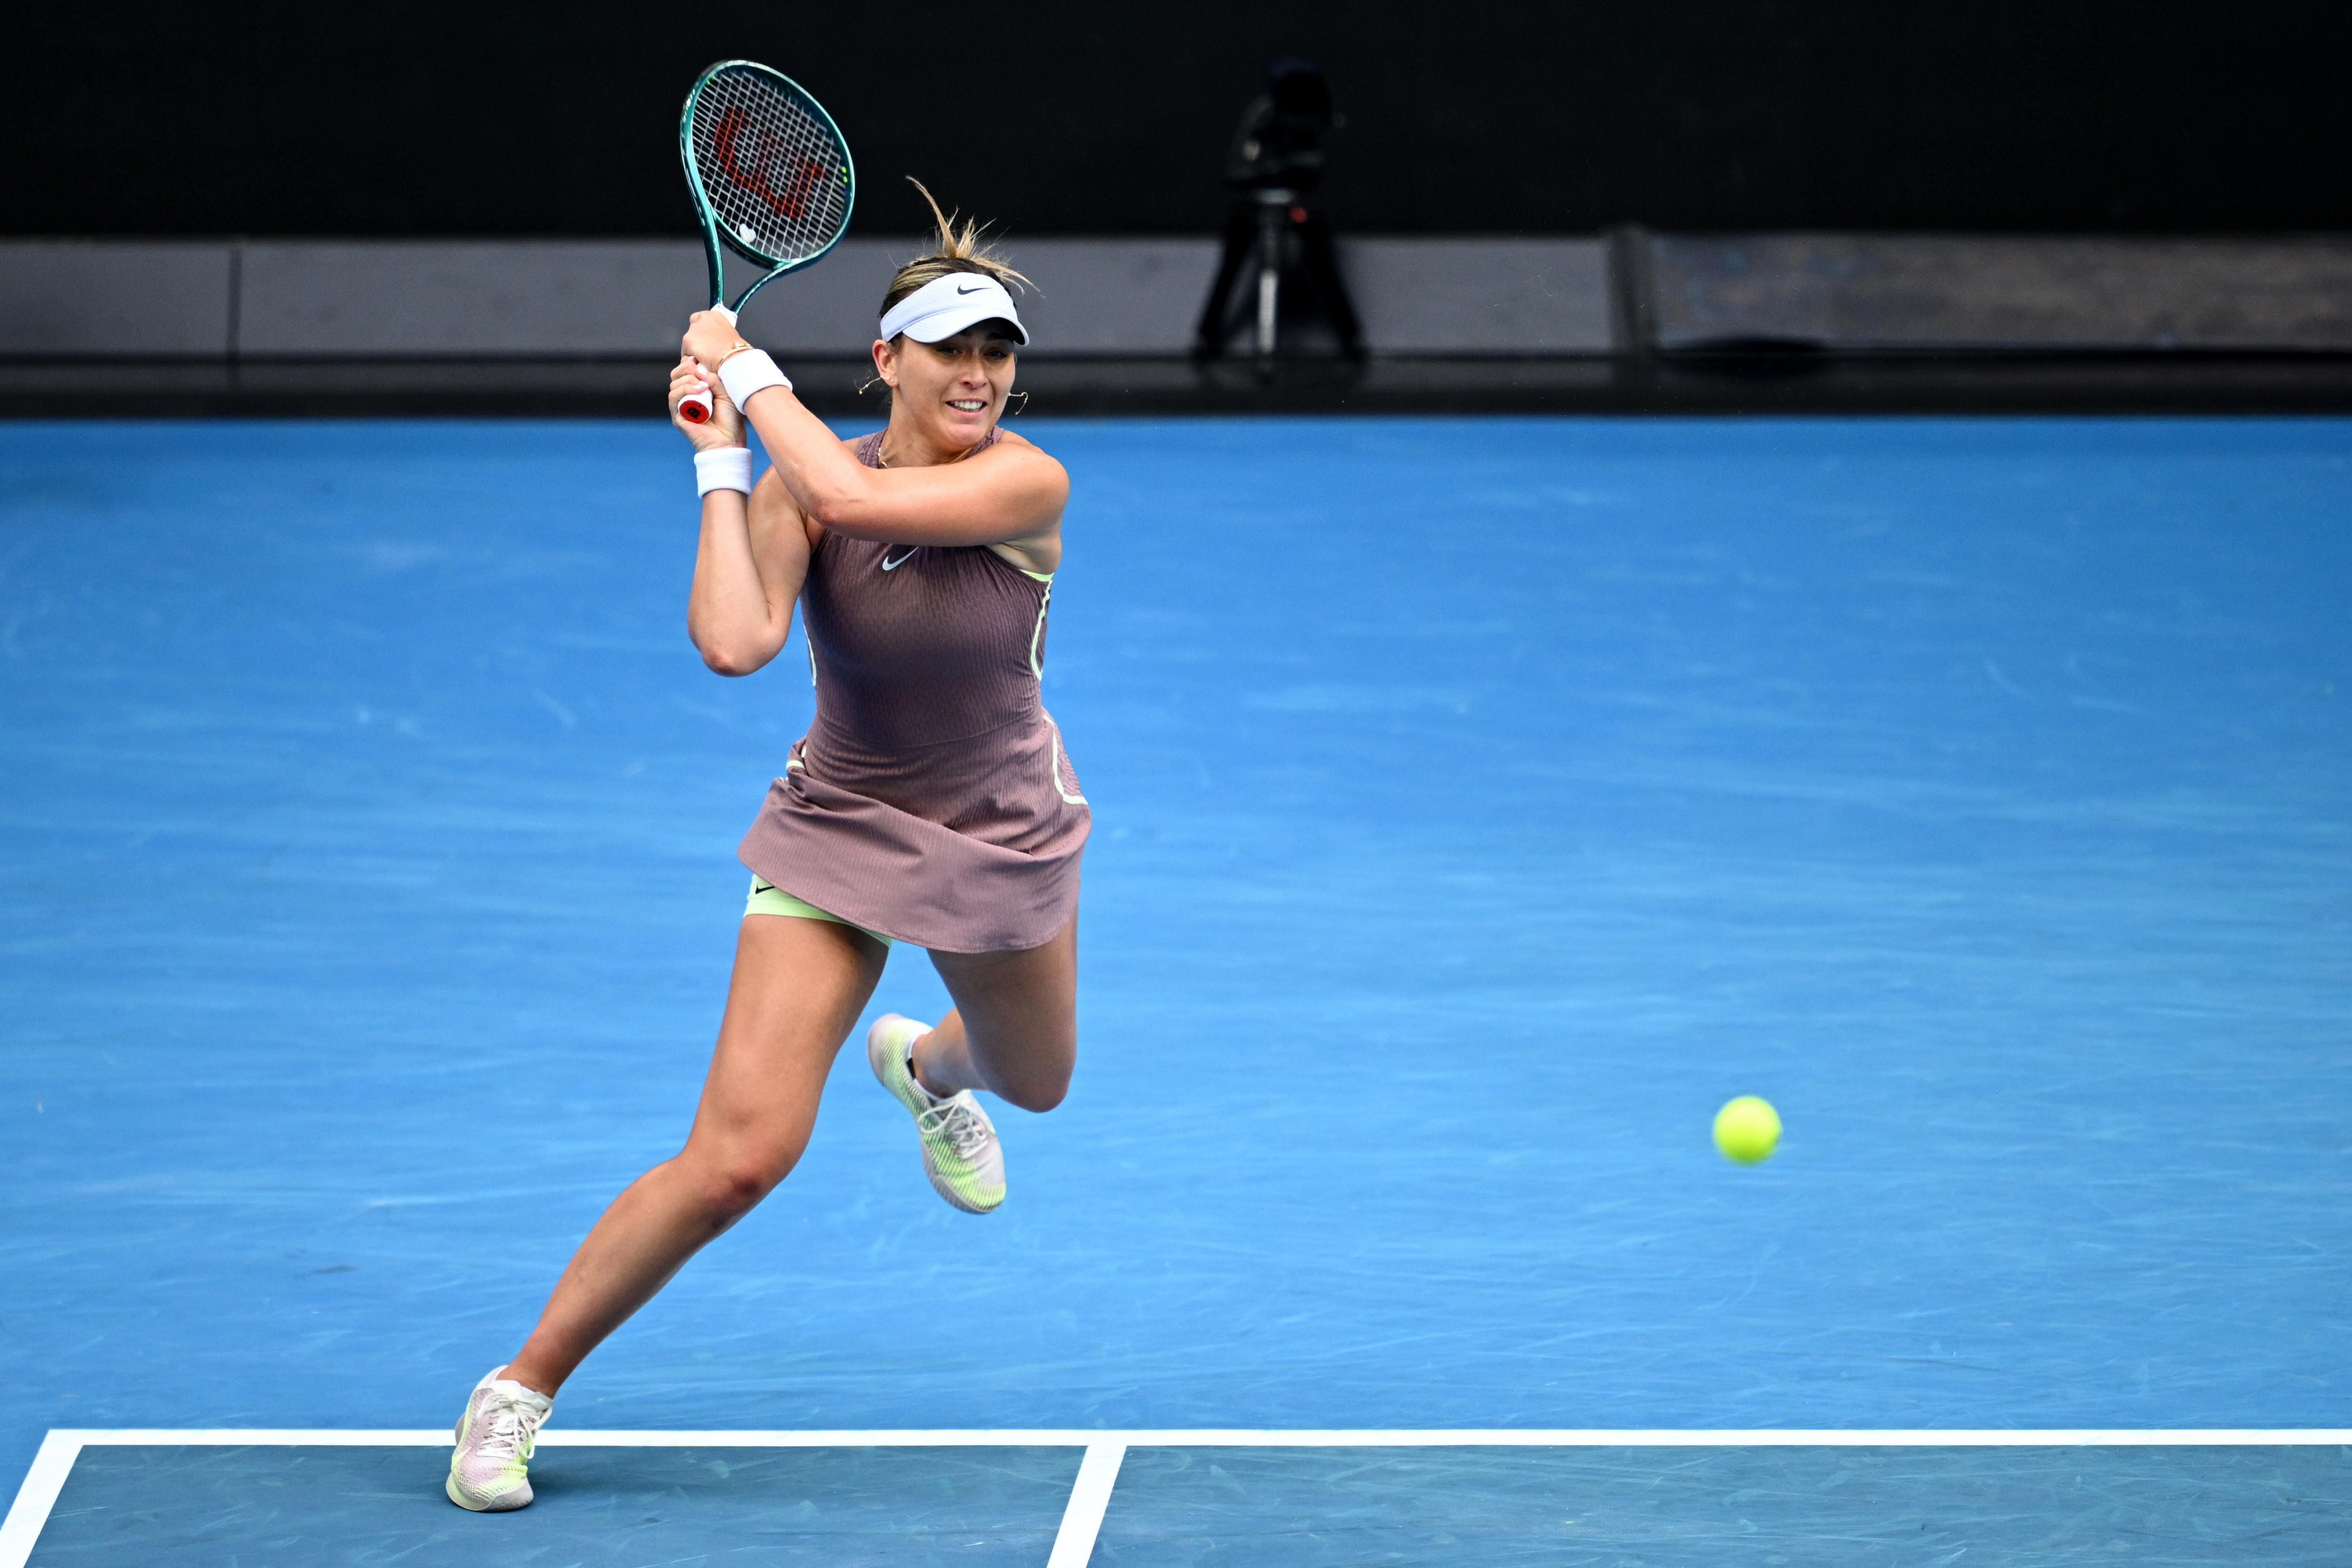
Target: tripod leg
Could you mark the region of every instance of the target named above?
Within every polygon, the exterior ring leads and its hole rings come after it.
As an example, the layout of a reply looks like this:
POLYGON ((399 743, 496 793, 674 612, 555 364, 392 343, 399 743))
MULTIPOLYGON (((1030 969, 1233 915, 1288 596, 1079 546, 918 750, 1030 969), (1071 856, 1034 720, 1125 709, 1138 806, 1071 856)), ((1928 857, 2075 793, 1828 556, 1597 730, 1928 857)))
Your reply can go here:
POLYGON ((1255 215, 1251 207, 1238 202, 1228 204, 1219 266, 1196 327, 1193 353, 1196 358, 1210 359, 1222 355, 1233 313, 1234 297, 1255 244, 1255 215))
POLYGON ((1344 353, 1353 361, 1364 358, 1360 324, 1337 264, 1335 245, 1328 226, 1318 216, 1309 213, 1296 222, 1306 271, 1323 300, 1328 315, 1344 353))
POLYGON ((1282 210, 1268 204, 1259 204, 1258 258, 1255 347, 1262 366, 1270 364, 1276 353, 1281 270, 1285 257, 1282 210))

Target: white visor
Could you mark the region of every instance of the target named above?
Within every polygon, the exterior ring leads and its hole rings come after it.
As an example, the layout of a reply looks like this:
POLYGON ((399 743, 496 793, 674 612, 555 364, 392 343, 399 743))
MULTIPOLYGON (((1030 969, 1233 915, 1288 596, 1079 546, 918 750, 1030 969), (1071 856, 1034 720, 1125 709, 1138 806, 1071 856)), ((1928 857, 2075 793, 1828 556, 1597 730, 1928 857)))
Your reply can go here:
POLYGON ((1016 343, 1027 347, 1029 339, 1009 292, 996 280, 982 274, 957 271, 931 280, 895 305, 881 317, 877 333, 886 341, 903 333, 925 343, 940 342, 982 321, 999 319, 1010 324, 1016 343))

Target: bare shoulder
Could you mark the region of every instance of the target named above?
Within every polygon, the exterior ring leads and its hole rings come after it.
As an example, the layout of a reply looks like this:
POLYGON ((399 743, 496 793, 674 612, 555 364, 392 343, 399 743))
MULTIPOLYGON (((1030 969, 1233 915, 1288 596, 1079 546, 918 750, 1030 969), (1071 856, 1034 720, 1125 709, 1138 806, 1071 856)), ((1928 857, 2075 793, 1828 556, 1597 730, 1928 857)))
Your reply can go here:
POLYGON ((1020 570, 1050 577, 1058 568, 1062 553, 1061 516, 1070 490, 1067 472, 1059 462, 1024 436, 1000 428, 998 443, 976 458, 993 462, 1041 516, 1041 526, 1030 534, 988 546, 992 552, 1020 570))
POLYGON ((1025 437, 999 426, 998 430, 999 440, 991 449, 977 455, 981 459, 992 459, 1007 465, 1020 465, 1041 476, 1049 473, 1066 489, 1067 482, 1066 471, 1059 462, 1025 437))

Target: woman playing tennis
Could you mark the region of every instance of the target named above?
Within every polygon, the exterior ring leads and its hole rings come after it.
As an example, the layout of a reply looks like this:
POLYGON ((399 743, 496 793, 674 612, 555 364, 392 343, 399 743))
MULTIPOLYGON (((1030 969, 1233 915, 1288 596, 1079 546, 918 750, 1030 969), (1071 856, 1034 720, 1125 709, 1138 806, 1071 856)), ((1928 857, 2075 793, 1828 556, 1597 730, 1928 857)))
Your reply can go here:
POLYGON ((532 1440, 562 1384, 590 1352, 788 1174, 807 1144, 830 1064, 874 991, 894 939, 925 946, 956 1005, 934 1026, 886 1015, 866 1040, 874 1074, 913 1116, 926 1172, 942 1198, 972 1214, 993 1210, 1006 1192, 1002 1151, 975 1089, 1040 1112, 1062 1100, 1075 1065, 1076 903, 1089 813, 1038 690, 1068 479, 1058 462, 998 424, 1026 335, 1007 287, 1020 277, 978 249, 976 225, 957 230, 935 205, 938 249, 899 269, 885 296, 873 362, 892 399, 886 430, 845 443, 803 405, 767 355, 742 343, 726 313, 695 314, 669 387, 673 420, 695 447, 703 510, 688 627, 711 670, 747 676, 778 655, 801 605, 815 684, 815 715, 740 847, 752 878, 716 1049, 685 1148, 622 1192, 584 1239, 520 1352, 477 1384, 459 1424, 446 1493, 463 1508, 497 1511, 527 1506, 532 1440), (742 423, 747 415, 774 464, 753 486, 742 423), (677 418, 680 399, 707 388, 716 403, 708 424, 677 418))

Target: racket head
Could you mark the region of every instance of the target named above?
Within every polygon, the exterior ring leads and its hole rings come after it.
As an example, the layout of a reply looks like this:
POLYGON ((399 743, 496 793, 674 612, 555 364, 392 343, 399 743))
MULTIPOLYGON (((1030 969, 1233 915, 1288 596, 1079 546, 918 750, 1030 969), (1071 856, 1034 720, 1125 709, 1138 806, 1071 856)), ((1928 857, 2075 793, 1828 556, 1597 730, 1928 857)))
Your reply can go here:
POLYGON ((847 144, 828 112, 797 83, 771 68, 746 59, 715 63, 698 78, 680 113, 679 142, 682 163, 703 227, 716 304, 720 303, 720 244, 769 270, 736 300, 737 310, 766 281, 824 257, 845 234, 854 205, 856 175, 847 144))

